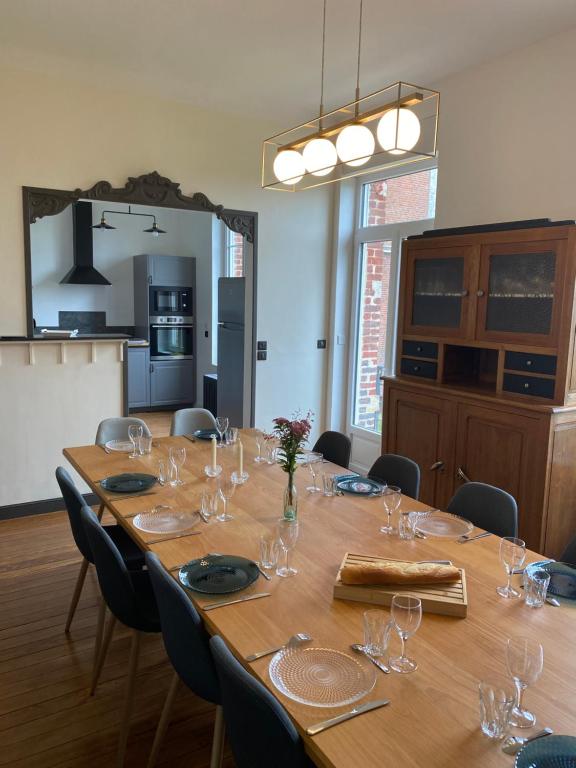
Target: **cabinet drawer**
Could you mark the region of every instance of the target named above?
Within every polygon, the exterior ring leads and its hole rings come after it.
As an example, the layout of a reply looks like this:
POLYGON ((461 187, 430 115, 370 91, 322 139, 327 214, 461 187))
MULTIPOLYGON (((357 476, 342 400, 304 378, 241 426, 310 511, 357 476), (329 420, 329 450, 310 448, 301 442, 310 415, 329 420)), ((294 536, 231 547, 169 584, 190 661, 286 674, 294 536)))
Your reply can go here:
POLYGON ((407 355, 428 358, 437 359, 438 355, 438 344, 436 343, 424 341, 414 341, 404 340, 402 347, 402 354, 407 355))
POLYGON ((530 377, 512 374, 504 374, 503 385, 503 390, 505 391, 552 399, 554 398, 555 380, 535 377, 530 377))
POLYGON ((526 371, 554 375, 556 372, 556 364, 557 360, 556 356, 549 355, 522 353, 524 352, 509 352, 505 353, 505 368, 511 370, 526 371))
POLYGON ((402 358, 401 363, 401 373, 407 375, 416 376, 431 379, 436 379, 437 375, 437 364, 435 363, 408 358, 402 358))

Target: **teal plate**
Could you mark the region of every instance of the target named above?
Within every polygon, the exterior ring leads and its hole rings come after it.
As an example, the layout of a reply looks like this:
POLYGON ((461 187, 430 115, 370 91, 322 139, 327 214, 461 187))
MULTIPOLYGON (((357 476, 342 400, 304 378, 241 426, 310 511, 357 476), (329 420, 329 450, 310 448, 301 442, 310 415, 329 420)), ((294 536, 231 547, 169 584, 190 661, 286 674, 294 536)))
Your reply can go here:
POLYGON ((105 478, 100 482, 101 487, 110 492, 119 493, 137 493, 145 491, 154 486, 158 479, 154 475, 139 473, 125 473, 105 478))
POLYGON ((219 433, 214 429, 200 429, 193 432, 193 436, 199 439, 204 440, 210 440, 214 437, 219 438, 219 433))
POLYGON ((536 740, 525 745, 517 755, 515 761, 514 768, 576 768, 576 737, 557 735, 551 735, 536 740))
POLYGON ((223 594, 235 592, 244 589, 257 580, 260 574, 258 567, 254 562, 243 557, 228 555, 206 555, 205 557, 193 560, 181 567, 179 571, 179 580, 186 587, 195 591, 207 594, 223 594))
POLYGON ((551 560, 547 560, 529 564, 526 568, 528 575, 536 570, 543 570, 550 574, 550 581, 548 589, 548 594, 563 598, 570 600, 576 600, 576 567, 570 565, 566 563, 558 562, 551 560))
POLYGON ((337 482, 337 487, 340 491, 351 494, 367 496, 380 495, 385 487, 384 485, 366 477, 358 476, 353 476, 348 479, 342 479, 337 482))

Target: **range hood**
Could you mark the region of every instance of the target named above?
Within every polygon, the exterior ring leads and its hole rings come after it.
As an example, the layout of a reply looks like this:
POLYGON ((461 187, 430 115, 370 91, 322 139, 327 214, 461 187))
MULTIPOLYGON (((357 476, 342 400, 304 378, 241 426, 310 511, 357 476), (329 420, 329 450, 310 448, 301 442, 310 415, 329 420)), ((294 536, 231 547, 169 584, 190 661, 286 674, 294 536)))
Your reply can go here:
POLYGON ((73 250, 74 264, 71 270, 61 279, 60 284, 108 285, 112 285, 93 265, 93 251, 92 206, 91 202, 76 202, 73 206, 73 250))

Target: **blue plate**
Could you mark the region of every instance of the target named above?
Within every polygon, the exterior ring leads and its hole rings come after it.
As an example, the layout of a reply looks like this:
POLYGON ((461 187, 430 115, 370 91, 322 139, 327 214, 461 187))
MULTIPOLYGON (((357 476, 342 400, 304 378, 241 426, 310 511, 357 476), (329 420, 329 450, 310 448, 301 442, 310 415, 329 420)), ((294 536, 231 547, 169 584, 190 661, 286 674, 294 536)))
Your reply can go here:
POLYGON ((260 573, 257 564, 243 557, 228 555, 206 555, 205 557, 193 560, 181 567, 179 573, 179 580, 185 587, 198 592, 209 594, 224 594, 239 591, 247 587, 258 579, 260 573))
POLYGON ((528 574, 536 570, 543 570, 550 574, 550 581, 548 589, 548 594, 572 600, 576 600, 576 568, 568 564, 551 560, 545 560, 530 564, 525 568, 528 574))
POLYGON ((200 429, 193 432, 193 436, 199 439, 204 440, 211 440, 213 436, 219 439, 219 433, 214 429, 200 429))
POLYGON ((551 735, 536 740, 525 745, 516 756, 514 768, 576 768, 576 737, 569 736, 551 735))
POLYGON ((351 476, 350 478, 342 479, 337 482, 337 488, 341 491, 347 493, 366 496, 379 495, 381 494, 385 486, 369 478, 360 476, 351 476))
POLYGON ((150 474, 136 473, 124 473, 118 475, 105 478, 100 482, 101 487, 110 492, 119 493, 137 493, 145 491, 154 486, 157 481, 156 476, 150 474))

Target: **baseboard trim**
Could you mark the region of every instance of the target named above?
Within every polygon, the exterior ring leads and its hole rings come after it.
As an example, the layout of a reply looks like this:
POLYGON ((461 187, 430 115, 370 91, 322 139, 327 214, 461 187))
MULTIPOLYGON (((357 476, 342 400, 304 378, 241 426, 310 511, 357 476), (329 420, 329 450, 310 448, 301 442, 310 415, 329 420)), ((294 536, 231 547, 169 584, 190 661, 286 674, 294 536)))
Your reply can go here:
MULTIPOLYGON (((28 502, 0 507, 0 521, 60 511, 65 509, 65 505, 62 498, 50 499, 28 502)), ((88 493, 83 496, 87 504, 91 506, 98 504, 100 500, 96 494, 88 493)))

